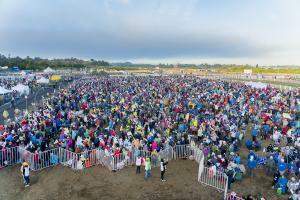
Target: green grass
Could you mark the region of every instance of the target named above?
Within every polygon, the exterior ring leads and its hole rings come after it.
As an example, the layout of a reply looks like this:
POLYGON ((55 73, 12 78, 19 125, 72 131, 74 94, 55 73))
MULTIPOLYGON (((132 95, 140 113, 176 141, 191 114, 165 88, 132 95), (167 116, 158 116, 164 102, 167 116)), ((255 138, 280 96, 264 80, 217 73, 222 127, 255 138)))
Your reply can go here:
POLYGON ((260 67, 242 66, 230 66, 226 67, 215 69, 217 71, 227 73, 244 73, 244 70, 251 69, 253 74, 289 74, 291 75, 296 74, 300 74, 300 67, 298 68, 264 68, 260 67))

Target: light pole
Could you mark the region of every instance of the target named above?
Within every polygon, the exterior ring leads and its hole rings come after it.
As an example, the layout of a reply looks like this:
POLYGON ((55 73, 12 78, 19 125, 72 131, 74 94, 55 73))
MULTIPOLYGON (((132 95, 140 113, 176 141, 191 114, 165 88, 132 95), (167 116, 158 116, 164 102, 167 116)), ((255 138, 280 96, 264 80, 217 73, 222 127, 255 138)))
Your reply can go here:
POLYGON ((28 97, 29 96, 25 95, 26 105, 26 112, 28 113, 27 101, 28 97))

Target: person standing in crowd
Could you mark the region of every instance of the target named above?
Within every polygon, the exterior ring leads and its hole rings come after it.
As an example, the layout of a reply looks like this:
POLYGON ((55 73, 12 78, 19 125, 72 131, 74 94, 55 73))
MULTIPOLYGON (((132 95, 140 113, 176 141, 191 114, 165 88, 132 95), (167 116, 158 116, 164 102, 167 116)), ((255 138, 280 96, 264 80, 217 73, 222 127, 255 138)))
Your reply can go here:
POLYGON ((143 159, 140 155, 139 155, 136 160, 136 174, 140 174, 141 172, 141 165, 142 165, 144 160, 143 159))
POLYGON ((265 167, 266 169, 266 175, 269 176, 274 173, 274 172, 276 168, 276 164, 272 156, 271 156, 267 159, 265 167))
POLYGON ((274 173, 273 177, 272 188, 273 190, 276 185, 277 185, 279 177, 280 177, 280 174, 278 170, 274 173))
POLYGON ((28 187, 30 184, 30 176, 29 178, 30 173, 30 169, 29 165, 25 160, 22 164, 21 169, 21 171, 24 182, 25 187, 28 187))
POLYGON ((145 179, 147 180, 151 175, 151 163, 149 158, 147 156, 145 164, 145 179))
POLYGON ((161 159, 160 165, 161 175, 161 181, 165 182, 166 180, 165 181, 164 176, 166 169, 166 165, 168 164, 167 160, 165 163, 164 159, 161 159))
POLYGON ((250 172, 250 176, 253 177, 254 175, 254 170, 257 165, 257 162, 255 158, 253 158, 255 157, 251 155, 249 159, 247 160, 247 164, 249 168, 250 172))

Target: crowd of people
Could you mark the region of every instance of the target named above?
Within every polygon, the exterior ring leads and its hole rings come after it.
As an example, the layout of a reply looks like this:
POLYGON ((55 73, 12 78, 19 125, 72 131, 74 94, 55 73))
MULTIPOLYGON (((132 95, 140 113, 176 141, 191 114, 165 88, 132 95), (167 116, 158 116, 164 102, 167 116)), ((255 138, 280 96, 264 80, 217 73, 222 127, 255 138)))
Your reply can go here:
POLYGON ((125 154, 132 148, 153 152, 158 152, 167 145, 188 144, 190 136, 197 136, 192 145, 199 145, 205 156, 205 162, 210 168, 213 175, 217 170, 227 173, 229 180, 228 187, 231 188, 231 183, 241 180, 246 173, 246 167, 250 175, 254 177, 257 166, 265 166, 267 174, 273 175, 280 174, 274 184, 278 193, 286 193, 288 185, 289 191, 297 193, 299 186, 290 186, 298 181, 300 163, 299 159, 300 131, 300 90, 284 91, 274 88, 254 88, 238 82, 200 79, 194 76, 140 77, 95 77, 91 76, 73 82, 67 88, 59 90, 55 95, 45 101, 43 106, 25 115, 22 119, 0 127, 0 148, 3 149, 19 145, 23 145, 32 152, 44 151, 58 146, 78 153, 89 149, 100 148, 114 155, 125 154), (248 150, 246 161, 239 153, 244 144, 248 150), (264 149, 264 155, 257 154, 264 149), (252 130, 247 135, 249 126, 252 130))

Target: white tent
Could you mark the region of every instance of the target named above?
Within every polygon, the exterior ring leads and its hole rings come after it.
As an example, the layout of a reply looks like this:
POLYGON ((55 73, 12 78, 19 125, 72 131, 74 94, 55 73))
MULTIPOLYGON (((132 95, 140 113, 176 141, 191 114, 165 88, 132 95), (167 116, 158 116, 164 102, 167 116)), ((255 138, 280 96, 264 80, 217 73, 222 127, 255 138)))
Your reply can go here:
POLYGON ((263 89, 261 88, 266 88, 267 86, 267 84, 260 82, 246 82, 245 85, 250 86, 254 88, 263 89))
POLYGON ((53 68, 48 67, 42 72, 47 73, 54 73, 56 71, 52 69, 53 68))
POLYGON ((14 90, 18 92, 22 95, 24 95, 22 94, 28 95, 30 90, 29 88, 30 87, 25 85, 19 84, 17 85, 13 87, 12 86, 12 90, 14 90))
POLYGON ((5 88, 0 86, 0 95, 7 94, 7 93, 11 93, 13 91, 9 90, 5 89, 5 88))
POLYGON ((49 79, 43 77, 39 79, 38 78, 37 83, 45 84, 48 84, 49 83, 49 79))

